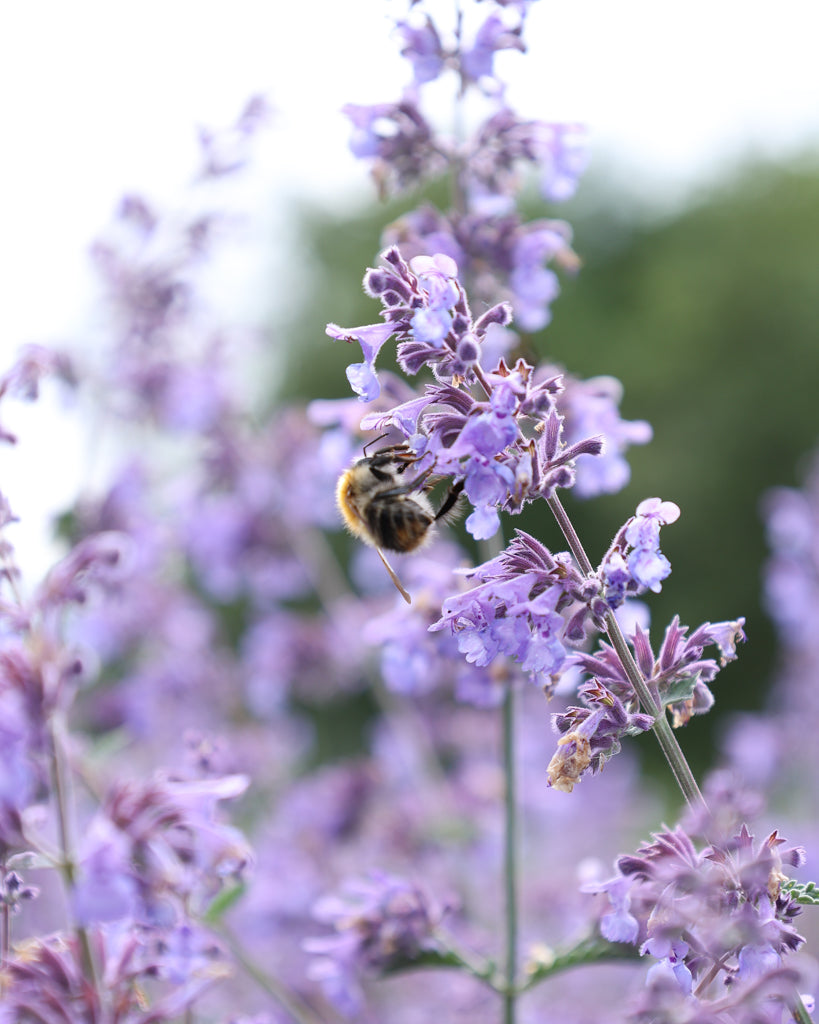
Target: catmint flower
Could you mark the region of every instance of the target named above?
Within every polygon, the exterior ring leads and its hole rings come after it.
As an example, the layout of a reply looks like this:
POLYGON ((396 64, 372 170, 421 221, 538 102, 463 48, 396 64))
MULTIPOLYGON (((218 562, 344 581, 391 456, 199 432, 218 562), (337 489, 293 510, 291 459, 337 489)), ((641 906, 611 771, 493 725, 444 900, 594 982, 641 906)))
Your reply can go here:
MULTIPOLYGON (((47 377, 58 377, 67 382, 73 381, 74 377, 70 362, 67 356, 37 344, 31 343, 22 347, 13 365, 0 376, 0 403, 8 396, 19 400, 32 401, 38 397, 41 380, 47 377)), ((0 423, 0 442, 15 444, 18 437, 0 423)))
MULTIPOLYGON (((724 650, 731 654, 732 647, 725 639, 730 635, 734 644, 745 639, 743 618, 729 623, 704 623, 688 637, 688 627, 681 626, 676 616, 667 629, 658 656, 654 656, 647 631, 638 625, 630 638, 637 664, 659 704, 670 708, 674 726, 686 724, 692 715, 706 713, 714 703, 709 685, 726 662, 724 650), (720 662, 702 656, 708 645, 718 645, 722 655, 720 662)), ((571 661, 602 683, 626 704, 634 700, 632 686, 615 651, 604 642, 595 655, 579 651, 572 654, 571 661)))
POLYGON ((607 601, 611 610, 615 610, 628 596, 640 593, 647 589, 657 592, 661 591, 661 583, 671 572, 671 565, 659 549, 659 534, 661 525, 673 523, 679 517, 680 509, 674 503, 653 498, 642 501, 635 513, 617 533, 598 570, 598 575, 605 584, 607 601))
POLYGON ((557 750, 548 767, 548 781, 550 786, 569 793, 585 772, 599 773, 607 760, 619 752, 621 738, 651 729, 653 718, 649 715, 629 712, 620 700, 597 680, 581 685, 578 693, 585 705, 581 707, 569 707, 565 712, 552 716, 553 727, 560 736, 557 750))
MULTIPOLYGON (((491 13, 477 31, 472 46, 462 51, 460 58, 460 69, 465 80, 475 83, 484 83, 489 87, 485 80, 494 78, 494 54, 502 49, 516 49, 520 51, 525 49, 521 36, 522 32, 522 23, 507 25, 507 19, 498 13, 491 13)), ((494 90, 498 89, 498 84, 494 83, 494 90)))
POLYGON ((496 706, 503 697, 503 687, 499 684, 506 674, 492 661, 486 666, 465 665, 455 636, 445 631, 430 631, 429 627, 439 618, 442 603, 464 576, 454 574, 459 563, 463 564, 465 555, 454 546, 438 543, 402 566, 402 573, 413 594, 413 605, 408 611, 402 601, 397 601, 393 609, 369 621, 363 629, 364 640, 378 646, 381 652, 381 673, 387 687, 395 693, 420 696, 446 688, 454 692, 456 699, 481 707, 496 706))
MULTIPOLYGON (((654 956, 665 969, 664 975, 651 971, 647 983, 650 992, 661 975, 705 1014, 712 1006, 714 1013, 727 993, 731 1000, 753 999, 762 981, 779 979, 783 959, 803 943, 791 924, 800 909, 782 890, 783 866, 798 866, 805 859, 801 848, 787 848, 775 831, 758 845, 744 825, 739 832, 704 847, 679 826, 672 831, 659 832, 635 854, 618 859, 618 874, 611 881, 584 886, 584 892, 606 892, 613 908, 601 919, 601 931, 608 937, 640 944, 640 954, 654 956)), ((758 998, 767 999, 770 993, 764 991, 758 998)))
POLYGON ((362 401, 374 401, 381 391, 375 371, 375 360, 382 346, 392 335, 396 336, 398 361, 406 373, 415 374, 425 365, 429 365, 441 380, 469 370, 458 357, 459 346, 465 341, 469 344, 469 363, 474 363, 474 345, 480 343, 491 324, 509 324, 510 310, 502 304, 488 310, 473 323, 464 292, 457 279, 457 266, 451 258, 442 254, 406 262, 394 247, 381 254, 386 266, 368 270, 364 280, 365 292, 382 301, 385 323, 347 329, 331 323, 327 328, 328 335, 333 338, 360 342, 365 360, 348 368, 348 378, 362 401))
POLYGON ((0 879, 0 903, 7 907, 12 914, 18 913, 22 903, 39 897, 40 891, 38 887, 24 884, 23 879, 16 870, 8 870, 0 879))
POLYGON ((661 525, 673 523, 679 518, 680 510, 673 502, 661 501, 658 497, 644 500, 637 508, 635 516, 626 528, 624 536, 631 549, 627 558, 628 567, 634 579, 642 586, 657 592, 661 590, 661 582, 670 574, 671 568, 668 561, 659 550, 659 531, 661 525))
POLYGON ((271 109, 267 99, 261 94, 250 98, 233 125, 223 129, 217 130, 202 128, 199 133, 199 142, 202 149, 203 162, 202 177, 213 178, 235 173, 246 166, 251 156, 250 145, 260 130, 271 120, 271 109))
POLYGON ((319 957, 311 970, 311 976, 320 981, 328 997, 340 1012, 349 1017, 360 1015, 363 998, 358 980, 359 975, 380 975, 397 968, 409 966, 427 950, 436 948, 435 930, 444 913, 415 885, 395 876, 375 874, 368 878, 348 882, 341 895, 324 897, 314 908, 314 918, 333 927, 336 933, 330 937, 305 940, 304 948, 319 957))
POLYGON ((109 922, 135 916, 138 909, 138 890, 136 872, 131 862, 132 848, 124 833, 114 827, 108 819, 99 814, 93 821, 84 835, 79 855, 78 878, 71 892, 72 905, 76 920, 84 925, 94 922, 109 922))
POLYGON ((429 627, 434 631, 448 628, 457 640, 459 649, 469 662, 480 667, 488 666, 498 655, 507 655, 518 663, 531 680, 551 690, 568 657, 565 633, 566 621, 561 611, 573 602, 583 585, 580 575, 571 569, 565 556, 553 556, 542 544, 520 530, 516 538, 501 555, 465 573, 466 577, 480 581, 472 589, 447 599, 441 609, 441 618, 429 627))
POLYGON ((537 147, 537 158, 540 169, 540 190, 545 199, 555 202, 562 202, 571 198, 576 192, 578 181, 586 169, 588 162, 588 135, 585 126, 577 124, 541 123, 537 147))
POLYGON ((581 381, 567 374, 564 378, 564 389, 559 399, 559 410, 565 418, 564 428, 567 441, 573 442, 592 435, 600 435, 604 440, 604 448, 599 458, 579 460, 576 469, 577 477, 574 492, 578 497, 588 498, 621 490, 630 480, 630 468, 623 454, 630 445, 649 443, 652 437, 652 427, 645 421, 626 421, 621 418, 618 407, 622 399, 623 387, 617 379, 609 376, 600 376, 581 381))
POLYGON ((581 125, 552 123, 520 119, 511 108, 504 106, 488 119, 479 129, 470 147, 464 171, 467 181, 468 208, 471 215, 488 216, 506 215, 514 211, 514 197, 520 187, 518 169, 520 162, 535 166, 540 178, 540 190, 545 199, 556 202, 570 198, 575 191, 578 179, 585 169, 587 143, 585 131, 581 125))
POLYGON ((367 106, 347 103, 342 109, 354 128, 349 146, 355 157, 373 159, 372 174, 381 196, 412 187, 424 179, 436 175, 442 168, 442 158, 434 142, 432 130, 417 105, 408 97, 397 103, 383 103, 367 106))
POLYGON ((341 328, 334 324, 328 324, 326 332, 332 338, 350 342, 357 341, 361 346, 364 359, 363 363, 351 364, 347 369, 347 377, 354 392, 359 395, 360 401, 371 402, 378 398, 380 388, 375 370, 375 361, 382 346, 395 333, 392 324, 386 323, 346 329, 341 328))
POLYGON ((24 827, 25 813, 48 776, 43 754, 48 749, 42 722, 33 725, 28 704, 36 696, 39 682, 27 661, 22 661, 22 650, 12 652, 7 645, 0 649, 0 790, 0 859, 5 860, 5 851, 25 848, 24 827), (25 688, 10 684, 10 672, 15 672, 20 682, 27 681, 25 688))
POLYGON ((443 71, 445 60, 445 52, 437 28, 428 15, 420 25, 414 26, 405 21, 397 23, 396 30, 402 42, 401 55, 411 63, 416 84, 420 85, 435 80, 443 71))
POLYGON ((555 272, 543 264, 558 254, 567 244, 565 239, 551 223, 537 227, 530 224, 527 230, 519 234, 511 254, 512 266, 509 276, 509 284, 514 296, 515 321, 523 331, 534 332, 546 326, 551 318, 549 307, 559 293, 559 282, 555 272))
MULTIPOLYGON (((238 830, 219 821, 216 814, 217 801, 239 797, 245 790, 249 780, 239 775, 197 780, 173 780, 158 776, 148 783, 120 783, 111 787, 103 806, 104 815, 129 845, 129 862, 138 869, 133 876, 137 886, 141 907, 140 917, 148 921, 163 920, 167 917, 167 903, 171 893, 186 904, 210 900, 230 876, 240 877, 252 858, 247 842, 238 830)), ((106 869, 94 879, 93 865, 89 866, 88 897, 92 896, 91 886, 110 885, 112 878, 111 867, 119 855, 117 846, 111 842, 109 833, 108 849, 97 844, 97 861, 106 869)), ((128 892, 123 887, 120 896, 127 899, 128 892)), ((105 839, 106 831, 100 830, 101 839, 105 839)))

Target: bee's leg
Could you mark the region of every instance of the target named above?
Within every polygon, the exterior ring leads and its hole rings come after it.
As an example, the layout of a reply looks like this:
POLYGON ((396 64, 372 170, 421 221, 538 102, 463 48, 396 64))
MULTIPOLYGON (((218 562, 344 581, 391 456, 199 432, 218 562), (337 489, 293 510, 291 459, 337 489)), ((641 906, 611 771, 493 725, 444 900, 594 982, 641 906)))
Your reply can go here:
POLYGON ((377 499, 378 501, 388 500, 408 494, 423 489, 423 485, 432 473, 431 467, 412 480, 390 489, 379 492, 377 499))
POLYGON ((370 465, 373 467, 379 467, 395 463, 402 463, 398 471, 403 472, 407 466, 419 460, 417 456, 406 444, 397 444, 391 446, 385 447, 378 450, 370 458, 370 465))
POLYGON ((463 492, 465 481, 461 480, 451 485, 441 506, 435 516, 435 521, 444 518, 452 511, 463 492))
POLYGON ((400 580, 380 548, 375 548, 393 583, 401 595, 408 604, 411 604, 411 597, 402 584, 400 580))

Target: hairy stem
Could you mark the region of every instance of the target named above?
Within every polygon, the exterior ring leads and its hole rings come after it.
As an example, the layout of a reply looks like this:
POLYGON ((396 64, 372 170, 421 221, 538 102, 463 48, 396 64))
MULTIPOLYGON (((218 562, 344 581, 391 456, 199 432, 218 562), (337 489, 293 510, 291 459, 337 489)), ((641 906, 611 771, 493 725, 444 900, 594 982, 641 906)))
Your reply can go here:
POLYGON ((514 688, 511 682, 507 686, 503 706, 502 724, 503 728, 503 756, 505 783, 504 796, 504 875, 505 897, 505 988, 503 998, 504 1014, 503 1018, 504 1024, 514 1024, 516 1013, 516 983, 518 933, 517 894, 518 884, 518 842, 517 799, 515 765, 515 709, 514 688))
MULTIPOLYGON (((688 804, 692 806, 705 807, 705 802, 692 772, 662 708, 657 705, 634 659, 614 614, 610 612, 606 618, 607 634, 635 691, 642 710, 654 718, 652 729, 668 762, 674 776, 688 804)), ((558 496, 555 494, 547 501, 580 568, 585 575, 591 575, 594 570, 578 536, 558 496)))

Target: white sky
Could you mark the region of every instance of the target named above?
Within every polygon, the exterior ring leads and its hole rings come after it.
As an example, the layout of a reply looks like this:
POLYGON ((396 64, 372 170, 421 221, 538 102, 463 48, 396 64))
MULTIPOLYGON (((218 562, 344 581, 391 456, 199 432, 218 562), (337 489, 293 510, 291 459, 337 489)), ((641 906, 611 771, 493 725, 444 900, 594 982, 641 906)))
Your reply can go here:
MULTIPOLYGON (((293 191, 307 191, 328 205, 371 194, 365 168, 347 154, 347 122, 338 112, 343 102, 374 102, 397 97, 409 74, 389 36, 389 15, 406 10, 401 0, 9 0, 0 10, 0 297, 0 368, 6 367, 19 343, 78 334, 88 300, 86 246, 106 223, 121 193, 136 190, 161 199, 173 196, 195 167, 195 126, 230 123, 251 93, 266 92, 278 112, 247 207, 259 209, 259 242, 281 228, 293 191)), ((646 192, 678 194, 746 151, 784 158, 819 138, 819 0, 689 0, 684 4, 655 0, 539 0, 530 17, 528 56, 503 55, 513 103, 527 116, 587 122, 591 129, 597 166, 619 179, 632 176, 646 192)), ((55 507, 69 500, 73 483, 72 459, 55 458, 46 428, 25 439, 26 456, 0 454, 0 491, 13 492, 39 475, 31 468, 44 459, 55 507)), ((261 258, 244 278, 245 299, 264 275, 261 258)), ((443 22, 456 5, 450 0, 439 4, 443 22)), ((27 431, 37 430, 38 418, 26 416, 27 431)), ((24 495, 10 493, 18 510, 24 495)))

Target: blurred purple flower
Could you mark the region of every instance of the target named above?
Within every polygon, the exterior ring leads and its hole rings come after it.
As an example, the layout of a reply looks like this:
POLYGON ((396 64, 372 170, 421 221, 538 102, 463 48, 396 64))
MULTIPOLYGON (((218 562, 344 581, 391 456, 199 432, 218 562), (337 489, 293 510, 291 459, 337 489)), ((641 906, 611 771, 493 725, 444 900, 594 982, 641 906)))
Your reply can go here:
POLYGON ((397 103, 383 103, 367 106, 348 103, 342 109, 354 128, 349 146, 354 156, 373 160, 372 174, 381 196, 413 187, 426 178, 433 176, 443 168, 442 158, 433 138, 432 129, 413 100, 408 97, 397 103))
POLYGON ((435 25, 428 15, 420 25, 412 25, 408 22, 397 22, 396 29, 403 44, 400 54, 411 62, 415 81, 419 85, 435 80, 444 68, 445 55, 441 40, 435 25))
POLYGON ((349 881, 339 895, 325 897, 316 904, 313 912, 316 919, 333 927, 336 933, 326 938, 307 939, 304 944, 305 949, 318 957, 311 968, 310 975, 320 981, 333 1005, 347 1017, 357 1016, 362 1010, 363 1000, 358 975, 380 975, 397 968, 409 966, 427 950, 436 948, 435 930, 445 911, 438 907, 415 885, 397 877, 379 873, 368 878, 349 881))
POLYGON ((510 25, 500 13, 491 13, 478 29, 471 47, 462 51, 460 58, 461 73, 466 80, 478 83, 494 77, 494 54, 504 49, 516 49, 521 51, 525 49, 521 36, 522 26, 520 22, 510 25))
POLYGON ((783 959, 804 941, 791 924, 800 909, 781 891, 782 867, 802 864, 804 853, 798 848, 786 848, 776 831, 757 845, 744 825, 738 832, 703 847, 679 826, 675 830, 658 833, 633 855, 618 859, 618 875, 609 882, 584 886, 584 892, 607 892, 613 909, 601 919, 601 929, 607 937, 639 943, 641 955, 649 954, 665 965, 667 974, 649 973, 649 993, 660 977, 673 978, 680 992, 689 996, 701 1013, 706 1014, 727 991, 735 999, 761 999, 763 1006, 770 993, 755 993, 760 980, 779 981, 783 959))

